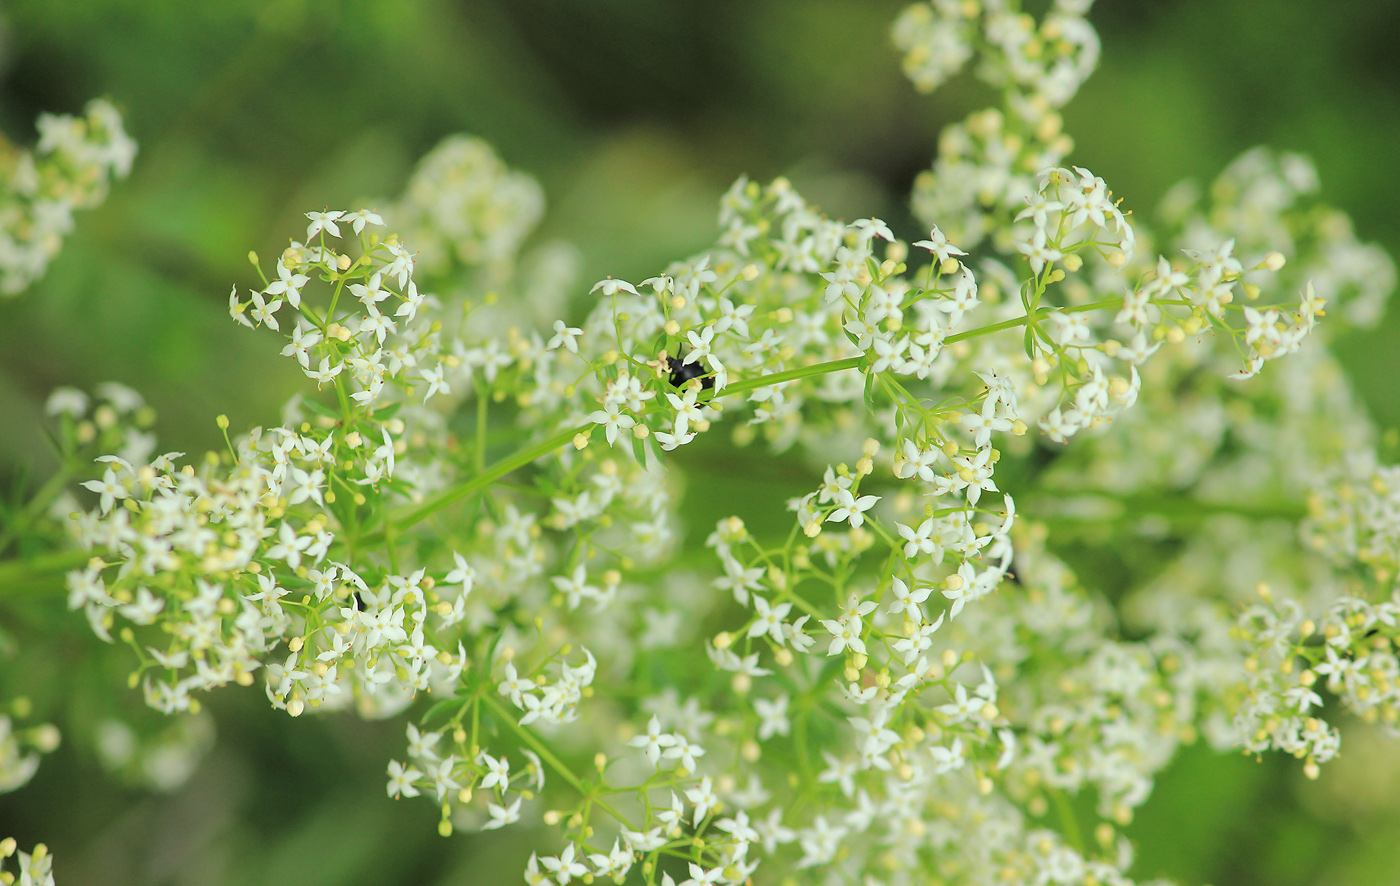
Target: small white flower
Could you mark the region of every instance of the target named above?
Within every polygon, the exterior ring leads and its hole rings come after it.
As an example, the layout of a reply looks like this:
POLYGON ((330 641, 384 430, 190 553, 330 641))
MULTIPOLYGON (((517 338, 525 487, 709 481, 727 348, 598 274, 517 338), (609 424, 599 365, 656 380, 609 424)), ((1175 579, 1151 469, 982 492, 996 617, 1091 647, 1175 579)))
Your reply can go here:
POLYGON ((344 211, 332 211, 328 212, 305 212, 306 217, 312 221, 307 230, 307 240, 309 241, 323 230, 338 238, 341 234, 336 222, 344 215, 344 211))
POLYGON ((387 787, 387 792, 390 797, 397 799, 400 795, 410 797, 418 796, 419 792, 413 783, 424 775, 419 771, 411 767, 406 768, 397 761, 390 761, 388 768, 389 781, 387 787))
POLYGON ((631 284, 624 281, 608 277, 594 285, 594 287, 590 290, 590 294, 601 291, 604 296, 612 296, 620 291, 629 293, 634 295, 638 294, 636 290, 631 284))
POLYGON ((582 329, 568 326, 561 320, 555 320, 553 326, 554 334, 546 344, 546 350, 555 350, 562 346, 569 351, 575 354, 579 353, 577 338, 584 333, 582 329))
POLYGON ((964 256, 965 252, 951 245, 943 233, 935 226, 931 230, 929 239, 917 241, 912 245, 926 249, 932 253, 942 262, 946 261, 953 256, 964 256))
POLYGON ((860 528, 864 522, 864 513, 880 500, 880 496, 866 495, 857 498, 848 490, 843 489, 837 497, 838 508, 827 517, 827 522, 837 522, 848 521, 851 528, 860 528))
POLYGON ((792 604, 784 602, 772 607, 764 598, 754 594, 752 598, 754 606, 758 614, 754 622, 748 629, 747 636, 751 638, 767 635, 777 644, 784 644, 783 625, 783 620, 791 608, 792 604))
MULTIPOLYGON (((481 826, 483 830, 497 829, 519 821, 522 798, 518 797, 508 806, 503 806, 489 801, 486 808, 491 819, 481 826)), ((573 867, 582 867, 580 864, 573 867)), ((568 848, 572 850, 572 845, 568 848)))
POLYGON ((381 216, 374 211, 363 208, 343 216, 342 220, 349 221, 354 232, 360 234, 368 223, 378 226, 384 226, 385 222, 381 216))
POLYGON ((264 293, 271 295, 283 295, 293 308, 299 308, 301 299, 301 288, 309 281, 309 277, 303 274, 293 273, 279 260, 277 267, 279 279, 270 284, 265 288, 264 293))

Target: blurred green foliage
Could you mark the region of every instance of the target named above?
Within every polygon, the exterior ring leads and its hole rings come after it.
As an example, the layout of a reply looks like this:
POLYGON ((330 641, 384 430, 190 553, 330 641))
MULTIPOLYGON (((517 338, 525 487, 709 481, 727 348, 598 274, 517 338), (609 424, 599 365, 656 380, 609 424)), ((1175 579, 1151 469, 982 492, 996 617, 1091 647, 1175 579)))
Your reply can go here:
MULTIPOLYGON (((301 212, 396 195, 416 159, 449 133, 483 135, 508 163, 539 178, 551 204, 540 238, 563 237, 581 247, 586 281, 609 274, 636 279, 712 242, 717 196, 739 174, 788 177, 832 216, 884 216, 905 239, 919 235, 904 202, 913 177, 930 162, 939 129, 978 107, 987 96, 965 75, 932 97, 919 97, 903 79, 886 34, 900 0, 221 0, 26 0, 6 4, 0 53, 0 126, 14 142, 30 142, 39 111, 76 112, 91 96, 111 96, 142 148, 133 173, 98 211, 86 213, 45 279, 20 298, 0 301, 0 490, 49 470, 41 407, 52 387, 118 380, 142 391, 159 412, 163 449, 198 451, 216 444, 215 413, 228 413, 235 428, 268 422, 303 380, 268 337, 240 334, 226 316, 228 286, 252 282, 246 251, 270 255, 304 224, 301 212)), ((50 843, 61 884, 515 883, 531 834, 439 839, 429 805, 386 800, 382 766, 402 745, 401 726, 342 717, 289 720, 269 710, 258 689, 224 692, 212 699, 219 740, 187 786, 167 796, 122 787, 101 773, 84 732, 113 710, 140 717, 140 698, 124 689, 124 650, 100 648, 54 594, 0 602, 0 673, 0 698, 28 694, 68 739, 27 788, 0 798, 0 833, 50 843)), ((1071 158, 1106 178, 1130 207, 1146 211, 1180 177, 1210 178, 1241 150, 1261 142, 1313 156, 1329 201, 1353 214, 1359 234, 1400 255, 1400 54, 1400 5, 1389 0, 1322 5, 1304 0, 1164 0, 1151 4, 1102 1, 1092 14, 1105 44, 1102 65, 1065 114, 1078 146, 1071 158)), ((1379 883, 1394 877, 1399 829, 1397 748, 1361 734, 1319 784, 1305 784, 1291 760, 1183 754, 1129 833, 1140 843, 1139 874, 1221 884, 1379 883)), ((798 466, 736 461, 722 444, 704 445, 686 459, 697 525, 736 511, 758 526, 764 515, 743 513, 757 483, 784 495, 807 482, 798 466)), ((1400 312, 1338 349, 1381 425, 1400 425, 1400 312)))

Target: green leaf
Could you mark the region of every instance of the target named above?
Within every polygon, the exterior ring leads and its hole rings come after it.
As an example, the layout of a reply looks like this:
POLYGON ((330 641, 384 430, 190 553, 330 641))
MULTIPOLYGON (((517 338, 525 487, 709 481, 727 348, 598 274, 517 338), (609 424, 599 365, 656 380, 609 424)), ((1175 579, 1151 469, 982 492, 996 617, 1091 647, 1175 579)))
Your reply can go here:
POLYGON ((373 420, 381 423, 387 421, 400 411, 403 405, 402 401, 393 403, 381 408, 376 409, 372 416, 373 420))
POLYGON ((339 420, 340 416, 338 409, 329 406, 313 399, 303 397, 301 403, 311 411, 321 416, 336 420, 339 420))

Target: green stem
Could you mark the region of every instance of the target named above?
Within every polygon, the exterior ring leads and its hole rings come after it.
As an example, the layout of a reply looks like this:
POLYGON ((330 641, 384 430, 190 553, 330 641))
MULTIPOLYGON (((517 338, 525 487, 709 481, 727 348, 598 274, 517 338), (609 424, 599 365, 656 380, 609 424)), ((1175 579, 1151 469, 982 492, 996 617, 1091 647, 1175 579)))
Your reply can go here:
POLYGON ((610 815, 628 829, 636 830, 629 820, 594 792, 589 790, 570 768, 560 761, 546 745, 529 730, 519 724, 515 716, 500 701, 490 694, 489 688, 480 697, 499 719, 504 723, 546 763, 578 791, 580 795, 610 815))
POLYGON ((82 550, 64 550, 27 559, 15 559, 0 563, 0 596, 5 596, 36 584, 52 585, 51 578, 86 564, 96 554, 82 550))
MULTIPOLYGON (((496 480, 568 444, 576 435, 587 433, 595 426, 591 423, 563 431, 529 448, 502 459, 464 483, 435 495, 416 508, 393 521, 395 530, 406 529, 424 520, 448 506, 472 495, 488 486, 496 480)), ((381 528, 365 534, 361 539, 362 543, 369 545, 378 544, 385 536, 385 530, 381 528)))
POLYGON ((813 364, 808 366, 741 380, 725 387, 719 395, 742 393, 764 387, 812 376, 851 369, 859 367, 864 359, 863 355, 839 360, 813 364))
POLYGON ((1161 496, 1135 495, 1120 496, 1103 492, 1090 492, 1078 497, 1081 501, 1085 500, 1101 502, 1111 508, 1101 514, 1077 515, 1063 508, 1063 498, 1033 499, 1028 502, 1027 512, 1041 514, 1044 518, 1064 523, 1081 523, 1118 522, 1125 516, 1141 516, 1151 514, 1177 521, 1193 521, 1216 515, 1234 515, 1253 520, 1279 519, 1297 522, 1307 517, 1307 509, 1302 503, 1275 500, 1260 503, 1220 502, 1168 495, 1161 496))
POLYGON ((1025 325, 1029 321, 1030 314, 1020 317, 968 331, 947 336, 944 340, 945 344, 949 344, 1025 325))

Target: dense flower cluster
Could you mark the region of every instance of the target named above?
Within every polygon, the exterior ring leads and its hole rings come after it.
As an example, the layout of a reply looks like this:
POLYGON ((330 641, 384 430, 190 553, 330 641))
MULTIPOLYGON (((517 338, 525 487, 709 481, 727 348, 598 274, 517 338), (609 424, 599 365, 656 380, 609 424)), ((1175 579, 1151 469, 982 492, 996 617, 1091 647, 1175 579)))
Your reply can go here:
POLYGON ((232 320, 278 333, 308 384, 275 427, 252 430, 199 459, 155 451, 140 400, 123 389, 56 393, 50 405, 72 456, 103 445, 88 507, 71 522, 89 561, 68 575, 69 601, 104 639, 121 638, 140 661, 131 681, 162 712, 198 711, 198 691, 260 682, 272 705, 292 715, 354 706, 363 716, 395 716, 422 696, 403 759, 388 763, 388 795, 430 798, 444 835, 539 820, 560 831, 560 842, 529 857, 528 884, 641 874, 647 884, 730 884, 809 871, 814 882, 1131 883, 1132 846, 1121 833, 1179 747, 1196 741, 1299 755, 1310 775, 1338 751, 1339 729, 1321 717, 1323 686, 1364 719, 1395 723, 1399 476, 1378 458, 1369 424, 1315 330, 1375 321, 1394 282, 1393 265, 1315 198, 1316 176, 1302 158, 1251 151, 1202 195, 1187 184, 1168 195, 1155 228, 1123 207, 1100 177, 1070 165, 1058 115, 1098 56, 1085 2, 1057 2, 1039 23, 999 2, 916 4, 894 26, 915 84, 930 89, 981 51, 978 71, 1007 101, 952 128, 914 199, 929 236, 907 245, 875 217, 846 224, 824 217, 781 178, 766 186, 740 178, 722 200, 716 246, 637 283, 609 277, 595 284, 585 318, 538 323, 490 293, 568 290, 567 250, 517 257, 543 206, 539 189, 475 140, 454 137, 423 160, 404 198, 384 210, 318 211, 254 289, 229 295, 232 320), (678 470, 707 452, 701 437, 726 425, 734 448, 762 444, 804 474, 786 533, 758 532, 738 516, 687 527, 678 470), (1077 535, 1112 546, 1154 546, 1166 568, 1127 566, 1121 606, 1055 556, 1054 539, 1077 535), (1099 820, 1085 841, 1068 796, 1092 792, 1099 820))
POLYGON ((543 216, 544 196, 539 186, 531 177, 508 169, 484 140, 463 136, 448 137, 420 161, 400 201, 384 211, 390 225, 414 245, 419 269, 434 276, 448 272, 453 266, 503 269, 513 264, 521 244, 543 216))
POLYGON ((126 177, 136 154, 136 143, 125 133, 118 110, 104 99, 89 102, 83 117, 42 113, 38 119, 39 142, 32 151, 22 150, 0 138, 0 295, 14 295, 42 276, 73 226, 73 211, 99 206, 106 198, 110 181, 126 177))

